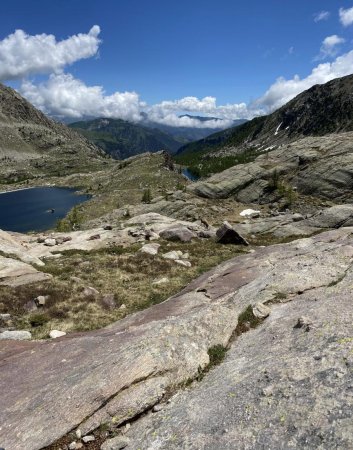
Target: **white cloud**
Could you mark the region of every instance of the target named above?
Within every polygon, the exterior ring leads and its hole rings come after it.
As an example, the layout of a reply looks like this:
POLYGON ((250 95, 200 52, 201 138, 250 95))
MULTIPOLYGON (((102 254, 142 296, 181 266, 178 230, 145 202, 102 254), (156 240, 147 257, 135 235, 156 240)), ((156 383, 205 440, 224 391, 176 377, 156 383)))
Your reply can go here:
POLYGON ((352 24, 353 24, 353 7, 347 9, 341 8, 339 10, 339 15, 340 21, 342 24, 342 25, 346 27, 352 24))
POLYGON ((67 65, 71 64, 78 60, 91 57, 97 53, 100 42, 98 37, 100 30, 99 25, 94 25, 91 29, 88 34, 80 34, 74 35, 64 40, 57 42, 55 36, 46 34, 41 34, 32 36, 27 34, 22 30, 17 30, 8 36, 0 42, 0 80, 8 80, 21 78, 32 74, 49 73, 58 73, 67 65))
POLYGON ((259 108, 263 107, 269 111, 273 111, 286 103, 300 93, 316 84, 323 84, 333 79, 347 75, 352 74, 353 70, 353 50, 338 57, 332 62, 322 63, 315 67, 307 77, 302 79, 296 74, 292 79, 288 80, 282 77, 278 78, 276 82, 271 86, 262 97, 255 102, 255 105, 259 108))
POLYGON ((147 112, 150 119, 156 122, 170 125, 181 126, 187 126, 210 127, 210 125, 218 127, 225 127, 230 125, 232 120, 242 118, 247 118, 249 114, 246 103, 231 104, 221 105, 217 106, 215 97, 208 96, 201 99, 194 97, 185 97, 181 99, 173 101, 164 101, 147 108, 147 112), (220 118, 224 120, 223 124, 216 120, 204 122, 186 117, 179 117, 180 111, 191 113, 200 114, 204 116, 220 118))
POLYGON ((106 95, 101 86, 87 86, 81 81, 75 78, 70 74, 52 74, 46 83, 34 84, 29 81, 24 81, 21 86, 20 93, 38 108, 47 114, 62 117, 81 118, 85 116, 108 117, 118 117, 126 120, 137 121, 141 120, 139 96, 134 92, 116 92, 111 95, 106 95))
POLYGON ((316 60, 325 59, 329 57, 333 57, 337 55, 338 51, 338 46, 346 41, 345 40, 345 39, 336 35, 332 35, 327 37, 323 40, 320 50, 320 54, 314 59, 316 60))
POLYGON ((328 19, 330 16, 330 12, 324 10, 314 14, 314 21, 317 22, 323 21, 328 19))
POLYGON ((225 128, 231 126, 234 119, 249 117, 249 112, 245 103, 217 106, 215 97, 207 97, 200 99, 193 97, 187 97, 172 101, 166 101, 150 106, 140 100, 139 95, 134 92, 116 92, 111 95, 107 95, 101 86, 88 86, 80 80, 76 79, 70 74, 52 74, 47 81, 37 84, 27 80, 22 82, 20 90, 21 94, 39 109, 51 116, 79 119, 87 116, 117 118, 137 122, 142 120, 142 111, 147 113, 148 120, 172 126, 207 128, 225 128), (181 113, 195 113, 222 119, 220 120, 201 121, 196 118, 184 116, 180 117, 181 113))

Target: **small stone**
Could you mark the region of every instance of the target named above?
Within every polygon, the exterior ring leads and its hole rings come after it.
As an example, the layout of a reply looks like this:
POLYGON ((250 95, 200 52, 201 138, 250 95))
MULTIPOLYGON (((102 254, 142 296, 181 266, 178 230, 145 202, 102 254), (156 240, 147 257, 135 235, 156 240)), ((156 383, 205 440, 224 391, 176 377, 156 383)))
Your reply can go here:
POLYGON ((189 261, 177 259, 178 260, 175 260, 176 263, 184 267, 191 267, 191 263, 189 261))
POLYGON ((23 309, 27 312, 31 312, 37 310, 38 308, 34 300, 30 300, 23 305, 23 309))
POLYGON ((69 445, 69 447, 68 445, 69 450, 73 450, 77 449, 77 445, 76 441, 72 441, 69 445))
POLYGON ((110 310, 112 310, 116 308, 116 305, 115 298, 114 294, 107 294, 103 296, 101 301, 104 307, 105 307, 110 310))
POLYGON ((158 254, 158 249, 159 251, 160 244, 154 243, 150 244, 147 244, 143 245, 139 251, 153 256, 158 254))
POLYGON ((85 289, 84 287, 83 293, 82 293, 84 297, 95 297, 99 295, 99 291, 92 287, 86 287, 85 289))
POLYGON ((299 213, 294 213, 296 214, 293 214, 292 218, 293 222, 296 222, 304 220, 304 219, 303 215, 299 213))
POLYGON ((105 230, 112 230, 112 226, 110 225, 106 225, 102 228, 105 230))
POLYGON ((101 447, 101 450, 121 450, 125 448, 129 445, 130 441, 130 439, 124 436, 117 436, 104 442, 101 447))
POLYGON ((124 304, 122 304, 119 308, 119 310, 126 310, 127 308, 128 307, 124 304))
POLYGON ((76 437, 79 439, 81 439, 82 435, 82 433, 80 429, 77 429, 75 435, 76 433, 76 437))
POLYGON ((158 279, 153 281, 152 283, 153 285, 157 285, 164 284, 169 282, 169 278, 165 277, 158 279))
POLYGON ((90 236, 87 240, 89 241, 93 240, 97 240, 101 238, 99 234, 94 235, 90 236))
POLYGON ((51 330, 49 334, 50 338, 55 339, 66 335, 66 332, 65 332, 58 330, 51 330))
POLYGON ((270 385, 266 387, 262 390, 262 394, 267 397, 270 396, 272 396, 274 391, 274 386, 272 385, 270 385))
POLYGON ((52 238, 48 238, 44 240, 44 245, 49 246, 55 246, 56 244, 56 239, 52 238))
POLYGON ((126 423, 125 428, 126 432, 127 431, 131 428, 131 424, 130 423, 126 423))
POLYGON ((260 319, 263 319, 269 316, 271 311, 270 308, 262 303, 259 302, 254 305, 252 309, 253 311, 254 316, 260 319))
POLYGON ((163 258, 165 259, 178 260, 180 258, 179 254, 175 251, 171 251, 169 252, 168 252, 162 255, 163 258))
POLYGON ((156 406, 155 404, 152 410, 154 412, 158 412, 163 410, 164 409, 164 405, 160 404, 156 404, 156 406))
POLYGON ((30 340, 32 337, 31 333, 28 331, 23 330, 19 330, 17 331, 5 331, 1 333, 0 334, 0 340, 6 340, 4 339, 13 340, 30 340))
POLYGON ((95 441, 95 437, 92 435, 86 435, 88 436, 84 436, 82 439, 83 442, 86 443, 95 441))
POLYGON ((46 295, 46 296, 41 295, 37 297, 36 297, 34 301, 38 307, 40 307, 45 306, 46 302, 49 298, 50 297, 46 295))
POLYGON ((240 212, 240 216, 248 218, 259 218, 261 213, 261 211, 251 209, 247 209, 240 212))
POLYGON ((302 328, 306 331, 309 332, 312 327, 312 321, 308 318, 304 316, 300 317, 299 317, 297 322, 294 328, 302 328))

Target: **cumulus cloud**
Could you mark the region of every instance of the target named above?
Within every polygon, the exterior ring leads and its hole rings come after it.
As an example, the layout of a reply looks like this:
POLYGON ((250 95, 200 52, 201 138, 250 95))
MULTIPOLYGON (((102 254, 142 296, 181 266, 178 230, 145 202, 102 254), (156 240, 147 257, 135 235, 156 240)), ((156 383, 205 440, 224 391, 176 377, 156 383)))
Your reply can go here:
POLYGON ((58 73, 67 65, 69 65, 81 59, 92 57, 97 53, 100 42, 98 36, 100 32, 100 27, 95 24, 87 34, 80 33, 72 36, 64 40, 57 42, 54 35, 42 34, 32 36, 27 34, 22 30, 17 30, 4 39, 0 41, 0 80, 8 80, 22 78, 32 74, 54 73, 58 73))
POLYGON ((249 112, 246 104, 242 103, 221 105, 216 105, 216 98, 210 96, 200 99, 191 96, 172 101, 164 101, 147 108, 147 112, 149 119, 159 123, 176 126, 199 127, 205 128, 212 127, 217 127, 224 128, 231 125, 233 119, 249 118, 249 112), (195 118, 185 117, 179 117, 179 111, 200 114, 204 116, 219 118, 223 120, 210 120, 206 122, 201 121, 195 118))
POLYGON ((338 57, 332 62, 322 63, 313 69, 309 76, 301 79, 297 74, 293 78, 288 80, 282 77, 278 78, 275 83, 271 85, 264 95, 254 103, 258 107, 262 107, 266 109, 270 112, 278 108, 286 103, 300 93, 316 84, 322 84, 336 78, 351 74, 353 71, 353 50, 338 57))
POLYGON ((330 16, 330 12, 324 10, 314 14, 314 21, 317 22, 328 20, 328 19, 330 16))
POLYGON ((341 8, 339 10, 339 15, 340 21, 342 24, 342 25, 346 27, 352 24, 353 24, 353 7, 347 9, 341 8))
POLYGON ((336 35, 332 35, 327 37, 323 40, 323 41, 321 46, 319 55, 314 60, 325 59, 329 57, 333 57, 337 55, 339 49, 339 45, 345 42, 345 39, 336 35))
POLYGON ((70 74, 52 74, 47 81, 37 84, 27 80, 23 81, 20 90, 21 94, 46 114, 60 118, 68 118, 79 119, 89 116, 115 118, 136 122, 142 121, 145 116, 141 113, 147 114, 148 120, 162 124, 173 126, 207 128, 225 128, 231 126, 234 119, 249 117, 249 112, 245 103, 223 105, 217 106, 215 97, 207 97, 200 99, 196 97, 186 97, 172 101, 166 101, 150 106, 140 100, 139 95, 134 92, 116 92, 110 95, 106 94, 101 86, 88 86, 83 82, 75 78, 70 74), (195 117, 182 116, 182 113, 196 113, 217 118, 206 121, 201 121, 195 117))
POLYGON ((107 117, 111 118, 114 117, 132 121, 141 121, 140 108, 141 107, 138 94, 134 92, 116 92, 111 95, 106 95, 101 86, 88 86, 80 80, 76 79, 70 74, 52 74, 47 81, 39 84, 35 84, 29 81, 24 81, 21 86, 20 90, 21 94, 42 111, 50 115, 61 117, 81 118, 85 116, 107 117))

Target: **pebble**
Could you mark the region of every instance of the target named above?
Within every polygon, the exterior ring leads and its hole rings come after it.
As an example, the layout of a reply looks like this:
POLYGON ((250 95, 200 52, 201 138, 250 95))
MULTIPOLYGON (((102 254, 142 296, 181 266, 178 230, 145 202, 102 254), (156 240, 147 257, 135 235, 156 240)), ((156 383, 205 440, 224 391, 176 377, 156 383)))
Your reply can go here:
POLYGON ((66 335, 66 332, 58 330, 51 330, 49 334, 50 338, 55 339, 66 335))
POLYGON ((90 442, 95 441, 95 437, 92 435, 86 435, 88 436, 84 436, 82 439, 83 442, 86 443, 90 442))

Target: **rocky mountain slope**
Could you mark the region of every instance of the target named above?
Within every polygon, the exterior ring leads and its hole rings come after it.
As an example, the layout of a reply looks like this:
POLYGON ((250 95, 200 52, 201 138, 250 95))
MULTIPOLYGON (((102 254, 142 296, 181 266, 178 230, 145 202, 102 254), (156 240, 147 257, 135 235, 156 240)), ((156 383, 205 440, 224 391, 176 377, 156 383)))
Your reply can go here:
POLYGON ((31 177, 35 174, 55 172, 63 174, 104 165, 104 153, 90 142, 69 128, 53 121, 35 108, 15 91, 10 88, 0 84, 0 157, 1 163, 0 175, 4 180, 12 181, 31 177))
POLYGON ((179 149, 178 153, 180 162, 194 165, 202 162, 205 155, 209 158, 213 156, 221 157, 233 155, 242 155, 239 161, 235 158, 233 164, 253 159, 262 152, 266 152, 279 145, 288 143, 307 136, 322 136, 333 133, 353 131, 353 74, 345 77, 336 79, 322 85, 316 85, 300 94, 285 105, 268 116, 258 117, 235 128, 211 135, 205 139, 186 145, 179 149))
POLYGON ((225 198, 231 196, 244 203, 273 203, 284 197, 290 203, 298 194, 306 196, 310 195, 342 202, 353 202, 353 132, 348 132, 320 137, 308 137, 279 147, 259 156, 252 162, 236 165, 203 181, 194 184, 189 188, 198 195, 213 198, 225 198))

